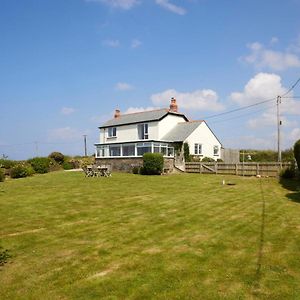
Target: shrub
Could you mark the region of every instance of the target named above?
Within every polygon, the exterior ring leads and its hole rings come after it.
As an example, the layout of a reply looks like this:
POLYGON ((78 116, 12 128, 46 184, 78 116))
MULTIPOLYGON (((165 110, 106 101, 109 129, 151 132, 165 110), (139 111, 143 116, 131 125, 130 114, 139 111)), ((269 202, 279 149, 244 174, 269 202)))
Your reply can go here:
POLYGON ((296 160, 298 168, 299 171, 300 169, 300 140, 298 140, 294 145, 294 156, 296 160))
POLYGON ((50 153, 48 157, 51 159, 53 159, 56 163, 60 164, 64 164, 63 163, 65 159, 65 157, 62 153, 58 152, 53 152, 51 153, 50 153))
POLYGON ((135 174, 139 174, 140 170, 141 169, 137 166, 134 166, 132 169, 132 173, 135 174))
POLYGON ((83 157, 85 158, 81 158, 79 161, 81 169, 83 167, 87 167, 85 166, 90 165, 94 164, 95 160, 95 158, 93 157, 83 157))
POLYGON ((68 170, 73 169, 73 164, 72 163, 68 161, 64 161, 62 165, 62 166, 64 170, 68 170))
POLYGON ((30 175, 30 170, 25 166, 21 165, 17 165, 12 168, 11 167, 10 173, 10 177, 13 178, 22 178, 26 177, 30 175))
POLYGON ((216 161, 212 158, 208 157, 203 157, 201 161, 202 162, 214 162, 216 161))
POLYGON ((58 164, 57 162, 52 159, 50 159, 49 167, 48 172, 58 171, 62 169, 62 165, 58 164))
POLYGON ((5 179, 5 175, 4 171, 0 168, 0 182, 3 182, 5 179))
POLYGON ((146 175, 159 175, 162 173, 163 169, 164 162, 163 155, 159 153, 145 153, 143 156, 143 168, 141 168, 141 174, 146 175))
POLYGON ((0 159, 0 168, 3 167, 1 168, 9 169, 16 165, 16 162, 11 160, 4 159, 0 159))
POLYGON ((280 177, 286 179, 290 179, 295 178, 296 174, 295 168, 296 167, 293 166, 289 167, 285 169, 283 169, 280 173, 280 177))
POLYGON ((46 173, 49 171, 50 163, 50 159, 46 157, 36 157, 29 160, 28 161, 33 168, 36 173, 40 173, 41 174, 46 173))
POLYGON ((190 154, 189 145, 188 143, 184 143, 184 158, 186 162, 190 162, 191 160, 190 154))

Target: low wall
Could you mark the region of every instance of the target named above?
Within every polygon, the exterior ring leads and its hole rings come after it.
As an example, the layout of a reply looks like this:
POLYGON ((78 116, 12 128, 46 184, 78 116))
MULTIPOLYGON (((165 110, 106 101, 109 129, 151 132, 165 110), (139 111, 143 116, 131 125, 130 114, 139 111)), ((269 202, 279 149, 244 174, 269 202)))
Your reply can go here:
MULTIPOLYGON (((135 166, 142 166, 143 164, 143 158, 96 158, 95 161, 97 165, 110 165, 112 169, 112 171, 132 172, 132 168, 135 166)), ((169 172, 172 172, 174 168, 174 159, 172 158, 164 158, 164 169, 168 169, 169 172)))

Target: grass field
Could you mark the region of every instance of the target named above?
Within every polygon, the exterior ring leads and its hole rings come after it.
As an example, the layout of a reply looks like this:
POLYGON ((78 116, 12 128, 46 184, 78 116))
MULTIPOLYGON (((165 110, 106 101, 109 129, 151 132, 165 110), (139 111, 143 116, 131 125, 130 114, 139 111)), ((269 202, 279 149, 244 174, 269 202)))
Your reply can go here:
POLYGON ((276 179, 265 179, 193 174, 162 176, 145 176, 114 173, 112 178, 85 178, 81 172, 55 172, 24 179, 10 180, 0 184, 0 243, 13 256, 0 270, 0 299, 300 299, 300 187, 293 184, 280 185, 276 179), (221 185, 223 178, 236 185, 221 185))

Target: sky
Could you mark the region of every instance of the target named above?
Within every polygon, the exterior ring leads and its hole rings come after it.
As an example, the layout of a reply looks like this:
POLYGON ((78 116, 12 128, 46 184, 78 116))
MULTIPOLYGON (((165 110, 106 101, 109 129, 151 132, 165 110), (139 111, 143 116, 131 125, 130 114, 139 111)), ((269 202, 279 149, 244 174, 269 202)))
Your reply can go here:
MULTIPOLYGON (((300 76, 300 0, 145 0, 0 0, 0 120, 0 155, 15 159, 25 159, 35 156, 44 156, 55 150, 70 155, 84 155, 83 135, 87 135, 88 154, 94 153, 94 143, 99 141, 99 126, 112 117, 116 107, 125 113, 168 107, 171 96, 177 99, 179 110, 192 120, 206 120, 225 148, 277 149, 276 96, 285 94, 300 76), (272 100, 244 109, 244 107, 271 99, 272 100)), ((282 149, 290 148, 300 137, 300 89, 300 82, 282 101, 280 108, 282 124, 282 149)))

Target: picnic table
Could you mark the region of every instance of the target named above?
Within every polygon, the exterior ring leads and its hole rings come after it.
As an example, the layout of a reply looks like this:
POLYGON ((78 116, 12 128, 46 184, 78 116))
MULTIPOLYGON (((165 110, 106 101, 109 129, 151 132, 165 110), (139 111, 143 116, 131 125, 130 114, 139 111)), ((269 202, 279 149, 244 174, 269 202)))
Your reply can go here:
POLYGON ((110 177, 111 175, 111 170, 110 166, 106 165, 99 165, 101 166, 93 165, 89 165, 85 167, 84 166, 83 170, 85 173, 85 177, 97 177, 101 176, 106 177, 110 177))

